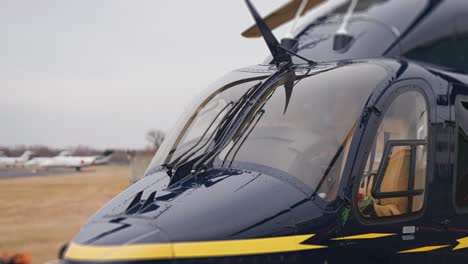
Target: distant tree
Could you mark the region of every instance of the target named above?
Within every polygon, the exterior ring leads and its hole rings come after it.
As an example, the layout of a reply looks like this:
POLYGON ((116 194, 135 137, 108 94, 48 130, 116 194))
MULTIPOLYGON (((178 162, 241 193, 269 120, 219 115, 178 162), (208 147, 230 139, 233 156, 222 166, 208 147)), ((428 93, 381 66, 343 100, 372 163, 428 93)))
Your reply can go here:
POLYGON ((155 150, 153 151, 157 151, 162 143, 165 137, 165 133, 159 130, 151 130, 147 132, 146 137, 146 138, 151 145, 151 147, 155 150))
POLYGON ((99 154, 100 152, 93 148, 85 145, 77 145, 79 146, 75 146, 72 150, 73 155, 80 156, 90 156, 99 154))
POLYGON ((35 157, 48 157, 55 156, 57 151, 54 150, 48 147, 39 145, 29 147, 29 149, 33 151, 35 157))

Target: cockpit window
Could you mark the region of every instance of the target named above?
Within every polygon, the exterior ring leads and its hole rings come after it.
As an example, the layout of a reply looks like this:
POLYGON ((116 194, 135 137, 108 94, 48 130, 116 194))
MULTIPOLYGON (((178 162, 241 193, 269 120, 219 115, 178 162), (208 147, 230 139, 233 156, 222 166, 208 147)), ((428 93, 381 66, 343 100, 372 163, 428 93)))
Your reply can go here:
MULTIPOLYGON (((288 80, 281 80, 269 90, 264 98, 255 102, 254 112, 245 119, 236 134, 215 158, 214 165, 218 166, 250 169, 269 174, 285 174, 296 178, 313 190, 317 191, 321 198, 332 200, 338 187, 354 128, 365 101, 371 92, 386 76, 386 71, 379 66, 368 64, 352 64, 331 69, 315 70, 320 72, 297 72, 289 74, 288 80)), ((208 144, 198 142, 213 140, 205 132, 211 134, 217 129, 210 124, 220 122, 226 110, 230 108, 230 102, 236 102, 245 92, 259 84, 261 80, 255 80, 222 90, 218 90, 202 102, 193 112, 183 129, 175 129, 179 133, 176 140, 164 143, 169 147, 158 154, 151 166, 173 161, 195 145, 194 149, 202 153, 208 144)))

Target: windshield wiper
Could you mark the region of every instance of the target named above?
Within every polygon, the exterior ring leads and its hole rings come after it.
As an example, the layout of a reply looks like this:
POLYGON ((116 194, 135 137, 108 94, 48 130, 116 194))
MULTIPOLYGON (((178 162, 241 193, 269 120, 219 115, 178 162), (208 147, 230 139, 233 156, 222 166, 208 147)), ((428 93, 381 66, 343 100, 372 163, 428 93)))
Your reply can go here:
MULTIPOLYGON (((192 170, 192 174, 195 174, 199 172, 203 173, 209 164, 213 162, 214 158, 229 144, 230 139, 236 138, 243 129, 245 128, 246 120, 250 120, 263 106, 265 102, 269 100, 273 93, 268 93, 274 91, 278 86, 285 85, 291 88, 288 82, 292 80, 296 77, 294 71, 291 71, 289 63, 282 63, 276 73, 271 76, 267 81, 258 87, 258 89, 254 89, 247 99, 248 99, 244 104, 240 106, 241 108, 238 114, 243 116, 233 119, 233 122, 226 123, 226 129, 221 130, 219 137, 215 140, 217 143, 214 147, 193 164, 192 170), (259 103, 262 107, 257 107, 259 103)), ((287 98, 289 93, 286 90, 287 98)))
POLYGON ((200 156, 197 162, 193 165, 192 174, 196 174, 196 169, 200 167, 200 165, 212 159, 208 158, 211 156, 215 157, 223 149, 222 146, 225 142, 224 140, 228 133, 227 132, 233 129, 234 124, 233 123, 237 116, 244 108, 244 106, 247 104, 251 105, 255 103, 249 100, 251 97, 261 85, 261 82, 247 91, 239 100, 236 104, 231 110, 231 112, 226 115, 226 119, 221 125, 220 129, 218 130, 214 139, 210 144, 211 145, 207 148, 212 150, 207 152, 206 152, 200 156))
MULTIPOLYGON (((200 137, 200 138, 194 145, 171 162, 172 167, 173 166, 179 163, 182 163, 186 161, 194 154, 201 150, 204 146, 206 146, 210 140, 211 140, 215 133, 213 132, 205 143, 196 150, 191 153, 190 152, 194 149, 202 142, 206 135, 212 127, 213 125, 222 113, 230 106, 234 104, 235 103, 231 101, 217 113, 215 117, 208 126, 200 137), (186 156, 185 158, 183 157, 186 156)), ((222 122, 221 120, 220 125, 222 122)))
MULTIPOLYGON (((178 172, 180 168, 185 167, 191 163, 195 162, 201 158, 206 154, 206 151, 202 154, 192 159, 193 155, 194 155, 209 144, 207 149, 210 149, 213 143, 219 140, 222 136, 224 130, 229 129, 229 125, 234 118, 241 109, 244 104, 248 101, 248 99, 252 94, 261 84, 260 82, 248 89, 244 94, 236 103, 232 102, 226 106, 216 115, 215 119, 211 122, 209 126, 204 132, 198 142, 194 144, 191 148, 183 153, 174 160, 170 164, 166 164, 165 167, 167 169, 167 173, 171 178, 172 176, 171 183, 176 181, 181 177, 174 177, 178 172), (230 104, 234 105, 223 118, 216 127, 213 132, 204 144, 197 149, 193 150, 203 141, 203 139, 219 117, 226 109, 230 104)), ((215 149, 219 143, 214 146, 215 149)))
MULTIPOLYGON (((260 120, 266 112, 263 108, 273 95, 273 91, 264 101, 260 107, 259 106, 252 115, 252 118, 245 124, 243 129, 241 129, 239 133, 232 138, 235 138, 233 145, 226 154, 222 163, 223 167, 230 154, 234 149, 237 145, 237 148, 234 153, 229 164, 231 166, 240 149, 250 135, 253 130, 257 125, 260 120), (242 136, 248 131, 245 137, 242 136), (252 122, 254 124, 251 126, 252 122)), ((284 83, 285 93, 285 105, 284 109, 283 114, 285 114, 287 110, 292 94, 293 87, 297 84, 293 81, 289 81, 284 83)), ((298 82, 301 80, 299 78, 298 82)))
POLYGON ((210 124, 205 130, 199 140, 191 147, 176 158, 170 163, 162 164, 163 168, 165 168, 168 175, 168 176, 172 177, 174 174, 179 164, 185 162, 192 156, 204 147, 212 138, 216 131, 220 126, 220 124, 222 124, 224 119, 222 120, 215 130, 208 139, 205 144, 204 144, 199 148, 195 151, 191 151, 194 149, 200 144, 206 135, 220 115, 231 105, 234 103, 232 101, 224 107, 217 113, 215 117, 210 124), (184 159, 182 157, 186 156, 184 159))
POLYGON ((260 108, 260 110, 255 114, 250 122, 246 125, 245 129, 241 131, 239 136, 225 156, 222 166, 224 166, 225 161, 227 160, 230 154, 234 149, 239 142, 240 142, 230 161, 229 166, 231 166, 240 149, 250 135, 253 130, 256 126, 265 113, 265 110, 260 108), (242 137, 247 130, 248 130, 247 134, 242 138, 242 137), (253 122, 255 118, 256 117, 258 118, 253 122), (250 125, 253 123, 252 127, 250 125))

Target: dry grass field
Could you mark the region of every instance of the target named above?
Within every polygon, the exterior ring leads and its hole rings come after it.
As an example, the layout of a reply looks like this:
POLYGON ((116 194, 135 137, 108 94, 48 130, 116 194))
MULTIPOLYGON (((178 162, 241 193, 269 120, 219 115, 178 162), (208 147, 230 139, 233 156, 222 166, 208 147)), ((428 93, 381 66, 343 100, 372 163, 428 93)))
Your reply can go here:
POLYGON ((81 172, 64 175, 56 175, 0 179, 0 252, 31 252, 33 264, 40 264, 52 259, 56 259, 59 248, 73 237, 80 227, 95 211, 109 200, 128 186, 128 167, 122 166, 103 166, 83 169, 81 172))

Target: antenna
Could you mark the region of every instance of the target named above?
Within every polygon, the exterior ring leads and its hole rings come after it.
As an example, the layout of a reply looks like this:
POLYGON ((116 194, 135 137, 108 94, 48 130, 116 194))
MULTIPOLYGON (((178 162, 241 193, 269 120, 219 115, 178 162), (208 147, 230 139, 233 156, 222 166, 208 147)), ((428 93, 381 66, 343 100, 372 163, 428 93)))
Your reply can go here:
MULTIPOLYGON (((308 4, 309 0, 297 0, 302 2, 300 2, 297 10, 291 27, 289 33, 287 33, 285 37, 281 41, 281 46, 290 50, 292 50, 296 51, 298 47, 298 40, 294 38, 293 34, 296 27, 297 23, 299 20, 301 15, 304 11, 307 4, 308 4)), ((288 51, 285 52, 287 52, 291 55, 288 51)))
POLYGON ((308 4, 309 0, 301 0, 301 2, 297 11, 296 12, 294 19, 289 32, 287 36, 288 37, 292 37, 298 21, 299 21, 300 17, 303 13, 307 4, 308 4))
POLYGON ((350 0, 350 4, 348 9, 345 15, 339 28, 335 34, 334 37, 333 49, 338 52, 346 52, 346 50, 350 48, 352 41, 353 43, 354 37, 350 35, 347 29, 350 19, 355 9, 358 2, 358 0, 350 0))
POLYGON ((273 62, 277 64, 284 62, 291 62, 291 58, 289 54, 280 48, 280 44, 257 11, 250 1, 251 0, 244 0, 253 18, 259 29, 261 34, 265 41, 273 57, 273 62))

